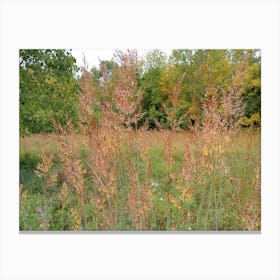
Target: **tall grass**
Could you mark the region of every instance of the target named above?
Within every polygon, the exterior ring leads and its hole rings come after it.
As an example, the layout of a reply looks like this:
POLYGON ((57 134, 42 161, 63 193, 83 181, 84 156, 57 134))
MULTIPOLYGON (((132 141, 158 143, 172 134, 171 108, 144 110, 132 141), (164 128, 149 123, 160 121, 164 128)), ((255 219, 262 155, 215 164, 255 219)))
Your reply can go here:
POLYGON ((102 68, 104 80, 102 84, 96 85, 87 69, 83 69, 83 76, 81 80, 79 127, 73 127, 70 122, 66 131, 56 122, 57 135, 37 136, 21 140, 20 230, 29 230, 183 230, 260 230, 260 144, 259 133, 238 132, 238 119, 243 109, 240 99, 243 77, 245 73, 246 61, 241 65, 228 88, 224 89, 220 105, 217 98, 217 90, 209 84, 203 100, 204 118, 188 131, 180 131, 180 124, 187 113, 176 119, 179 101, 179 93, 183 77, 178 82, 173 91, 169 94, 170 106, 163 106, 170 125, 169 129, 158 126, 158 131, 149 131, 146 125, 139 127, 139 120, 144 117, 140 104, 142 93, 137 90, 137 52, 119 53, 120 67, 113 70, 113 74, 110 78, 106 69, 102 68))

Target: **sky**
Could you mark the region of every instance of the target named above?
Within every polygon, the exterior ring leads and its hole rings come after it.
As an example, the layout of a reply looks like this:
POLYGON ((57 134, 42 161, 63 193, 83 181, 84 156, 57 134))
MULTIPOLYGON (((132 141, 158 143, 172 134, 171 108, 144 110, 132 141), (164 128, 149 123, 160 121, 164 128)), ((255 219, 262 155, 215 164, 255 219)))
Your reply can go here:
POLYGON ((99 59, 102 60, 111 60, 111 59, 113 56, 114 50, 86 50, 88 49, 82 50, 74 50, 74 48, 71 52, 74 57, 75 57, 77 62, 76 61, 77 66, 84 66, 83 60, 83 56, 84 54, 90 70, 93 66, 99 67, 99 59))
MULTIPOLYGON (((83 59, 83 53, 85 56, 89 67, 89 71, 93 66, 98 67, 99 65, 99 59, 102 60, 111 60, 115 51, 116 50, 110 49, 112 50, 96 50, 82 49, 76 50, 78 49, 72 49, 71 54, 76 58, 77 62, 76 61, 77 66, 84 66, 83 59)), ((137 50, 138 54, 138 57, 144 56, 150 50, 146 50, 142 49, 141 50, 137 50)), ((167 54, 169 54, 172 52, 169 50, 161 50, 167 54)))

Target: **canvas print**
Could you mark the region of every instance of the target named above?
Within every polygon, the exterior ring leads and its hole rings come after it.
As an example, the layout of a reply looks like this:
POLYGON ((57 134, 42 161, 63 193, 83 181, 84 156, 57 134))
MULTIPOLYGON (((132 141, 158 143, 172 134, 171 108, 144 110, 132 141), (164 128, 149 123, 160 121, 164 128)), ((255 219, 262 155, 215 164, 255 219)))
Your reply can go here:
POLYGON ((261 142, 261 51, 257 49, 235 49, 107 50, 105 58, 103 50, 21 49, 19 53, 19 125, 20 131, 19 230, 25 232, 33 231, 116 232, 165 232, 261 231, 261 142))

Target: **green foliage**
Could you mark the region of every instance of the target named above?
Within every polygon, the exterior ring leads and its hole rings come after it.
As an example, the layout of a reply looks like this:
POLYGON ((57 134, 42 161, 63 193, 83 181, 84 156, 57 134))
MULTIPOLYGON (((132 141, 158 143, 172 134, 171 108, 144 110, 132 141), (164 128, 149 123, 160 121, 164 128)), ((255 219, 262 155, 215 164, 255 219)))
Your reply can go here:
POLYGON ((142 105, 143 111, 148 119, 150 128, 156 128, 154 120, 158 120, 163 125, 165 121, 165 114, 163 109, 163 105, 167 99, 167 95, 162 92, 160 82, 162 74, 166 66, 166 57, 163 53, 158 50, 155 50, 148 53, 144 61, 141 63, 145 65, 142 75, 139 79, 139 89, 143 92, 142 105))
POLYGON ((260 127, 261 125, 261 117, 259 113, 255 113, 250 117, 249 118, 245 116, 243 117, 239 120, 239 124, 243 127, 254 127, 252 128, 260 127))
POLYGON ((243 96, 244 96, 245 102, 246 103, 245 114, 248 118, 255 114, 261 115, 261 66, 259 61, 254 62, 254 60, 252 65, 250 65, 247 80, 247 85, 246 90, 243 96))
POLYGON ((179 94, 180 108, 176 114, 178 119, 183 114, 188 112, 188 117, 185 118, 180 128, 187 128, 190 124, 192 120, 201 120, 203 113, 201 103, 207 89, 210 85, 217 90, 217 96, 219 102, 222 93, 232 81, 232 76, 244 59, 248 59, 248 65, 245 89, 241 94, 245 105, 245 116, 249 118, 256 113, 260 114, 261 108, 261 74, 260 55, 258 50, 194 50, 174 49, 168 60, 160 50, 151 51, 142 62, 145 66, 139 82, 139 87, 143 92, 142 107, 149 121, 150 129, 155 127, 155 119, 164 127, 168 125, 163 107, 165 103, 170 109, 170 101, 169 96, 181 77, 185 74, 179 94))
MULTIPOLYGON (((244 59, 248 58, 248 64, 245 89, 241 94, 245 107, 245 119, 240 120, 241 126, 251 126, 246 119, 250 119, 255 114, 261 115, 261 65, 260 52, 256 50, 209 50, 201 49, 197 50, 179 49, 174 49, 169 57, 163 52, 159 50, 150 51, 138 61, 139 69, 137 76, 138 89, 143 93, 141 105, 144 114, 139 126, 147 119, 150 128, 156 128, 155 119, 164 127, 170 126, 164 107, 165 106, 172 110, 170 99, 170 94, 180 79, 184 74, 179 94, 179 106, 175 115, 177 120, 188 112, 179 126, 184 129, 188 128, 190 124, 203 118, 202 100, 209 85, 216 89, 219 102, 222 93, 230 83, 237 68, 244 59)), ((53 132, 53 117, 59 121, 63 126, 70 120, 74 122, 78 119, 77 113, 78 101, 78 82, 75 78, 75 73, 77 69, 74 58, 68 50, 20 50, 20 132, 22 136, 32 133, 53 132)), ((109 101, 119 70, 118 51, 112 60, 101 61, 99 67, 92 67, 91 72, 94 81, 93 87, 98 94, 101 102, 105 100, 109 101), (104 80, 108 78, 106 86, 102 88, 104 80)), ((96 109, 97 119, 101 112, 96 109)), ((255 126, 259 125, 260 121, 255 121, 255 126)))
POLYGON ((19 53, 20 85, 20 132, 22 136, 30 133, 53 132, 52 116, 61 123, 65 125, 69 119, 75 120, 77 117, 76 109, 77 97, 77 86, 74 74, 77 69, 75 63, 76 61, 69 51, 63 50, 43 50, 21 49, 19 53))

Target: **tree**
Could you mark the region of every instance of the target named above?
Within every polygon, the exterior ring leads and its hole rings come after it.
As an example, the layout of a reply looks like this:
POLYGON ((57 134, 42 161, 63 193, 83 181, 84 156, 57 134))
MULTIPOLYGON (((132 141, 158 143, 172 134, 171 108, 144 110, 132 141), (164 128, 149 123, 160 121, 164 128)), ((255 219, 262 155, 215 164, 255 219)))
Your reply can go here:
POLYGON ((244 94, 244 96, 246 104, 245 113, 246 117, 250 117, 255 114, 259 114, 260 117, 261 113, 261 71, 260 56, 256 56, 256 53, 253 55, 249 66, 247 78, 247 85, 246 90, 244 94))
POLYGON ((172 106, 168 97, 173 91, 181 77, 184 75, 178 95, 180 102, 176 116, 178 118, 188 112, 188 116, 180 126, 184 128, 196 121, 200 121, 203 117, 203 112, 202 103, 209 86, 216 89, 212 92, 216 98, 219 106, 224 91, 231 85, 233 78, 239 70, 241 64, 246 60, 246 68, 243 75, 247 74, 245 80, 242 74, 239 78, 242 80, 236 82, 245 83, 245 87, 240 94, 245 106, 245 116, 249 121, 250 126, 252 122, 254 126, 260 125, 261 103, 261 67, 260 54, 259 50, 244 50, 246 49, 232 50, 227 49, 215 50, 200 49, 198 50, 174 49, 171 55, 168 59, 158 50, 149 53, 144 62, 145 66, 140 85, 144 91, 143 102, 143 106, 150 120, 150 126, 153 127, 151 122, 156 118, 161 125, 165 125, 166 115, 163 109, 163 103, 171 109, 172 106))
POLYGON ((160 80, 163 72, 167 66, 167 59, 166 55, 162 52, 158 50, 155 50, 148 53, 142 63, 144 65, 142 74, 139 80, 139 87, 142 92, 143 90, 142 105, 143 111, 148 119, 150 128, 156 128, 155 119, 161 123, 165 123, 165 113, 163 107, 164 102, 167 100, 167 95, 162 93, 161 85, 160 80))
POLYGON ((41 50, 23 49, 19 51, 20 89, 20 134, 25 135, 31 133, 53 132, 53 126, 52 118, 54 118, 64 126, 69 119, 75 120, 77 117, 76 109, 77 97, 77 84, 74 75, 77 70, 76 61, 69 50, 55 50, 51 49, 41 50))
POLYGON ((245 90, 242 95, 245 103, 245 113, 244 117, 240 119, 240 125, 244 127, 260 127, 261 123, 261 58, 260 53, 257 49, 248 51, 249 55, 249 65, 247 73, 247 77, 246 86, 245 90))

